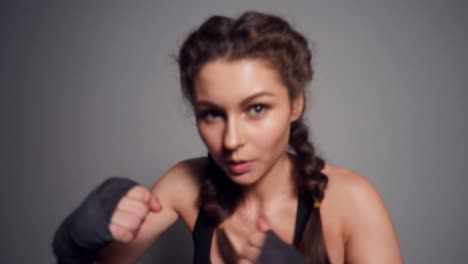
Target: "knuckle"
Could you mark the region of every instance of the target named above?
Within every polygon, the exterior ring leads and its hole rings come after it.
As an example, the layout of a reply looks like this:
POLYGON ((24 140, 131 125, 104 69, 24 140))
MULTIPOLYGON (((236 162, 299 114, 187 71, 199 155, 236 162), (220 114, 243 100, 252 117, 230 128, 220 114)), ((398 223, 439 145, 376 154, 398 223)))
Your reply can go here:
POLYGON ((111 224, 110 227, 111 233, 114 239, 122 242, 129 241, 130 238, 129 233, 131 232, 129 232, 120 226, 116 224, 111 224))
POLYGON ((145 217, 149 209, 147 205, 141 202, 130 199, 126 199, 122 201, 117 205, 117 209, 133 214, 141 218, 145 217))
POLYGON ((241 259, 245 259, 247 260, 251 259, 251 256, 249 248, 247 245, 243 245, 239 250, 238 253, 241 258, 241 259))
POLYGON ((247 255, 247 249, 248 249, 247 245, 243 244, 244 245, 240 246, 238 251, 239 253, 239 255, 246 257, 247 255))
POLYGON ((141 225, 142 219, 134 214, 123 211, 117 210, 111 220, 111 222, 119 225, 129 230, 136 230, 141 225))
POLYGON ((264 234, 262 233, 256 233, 252 235, 248 238, 248 244, 255 247, 261 247, 263 244, 264 238, 264 234))
POLYGON ((120 233, 119 229, 113 224, 112 223, 109 225, 109 229, 111 234, 114 239, 117 239, 119 237, 120 233))
POLYGON ((244 258, 240 258, 242 259, 239 259, 238 264, 252 264, 253 262, 248 259, 244 258))
POLYGON ((132 198, 134 199, 143 200, 146 198, 147 194, 148 191, 143 186, 139 185, 137 186, 135 186, 131 189, 130 190, 127 195, 132 198))
POLYGON ((118 210, 121 209, 125 209, 127 206, 128 208, 129 198, 125 197, 123 197, 119 202, 117 205, 116 209, 118 210))
POLYGON ((121 217, 122 219, 122 212, 117 208, 114 212, 111 217, 111 223, 113 222, 117 222, 121 217))
POLYGON ((130 232, 126 232, 123 237, 122 237, 120 241, 126 243, 127 243, 131 242, 134 238, 136 236, 132 235, 134 234, 130 232))
POLYGON ((139 218, 145 218, 149 211, 149 207, 145 206, 143 206, 139 208, 134 209, 136 210, 136 214, 137 214, 139 218))
POLYGON ((130 203, 130 207, 131 207, 137 210, 141 211, 148 210, 149 206, 147 203, 144 203, 140 201, 132 201, 131 205, 130 203))
POLYGON ((138 229, 140 224, 140 220, 136 217, 128 217, 126 220, 127 228, 128 226, 129 230, 133 232, 138 229))

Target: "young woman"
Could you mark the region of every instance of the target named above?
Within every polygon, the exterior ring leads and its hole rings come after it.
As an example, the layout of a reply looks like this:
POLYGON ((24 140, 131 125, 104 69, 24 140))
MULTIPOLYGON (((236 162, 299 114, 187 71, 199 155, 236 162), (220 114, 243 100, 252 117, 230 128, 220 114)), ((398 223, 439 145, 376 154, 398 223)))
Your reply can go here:
POLYGON ((303 119, 306 102, 306 87, 312 79, 311 54, 306 39, 280 17, 248 11, 236 19, 218 16, 211 17, 189 36, 183 44, 178 58, 183 93, 193 108, 199 133, 208 150, 207 157, 194 158, 178 163, 161 177, 150 191, 141 186, 132 187, 118 202, 108 225, 113 242, 98 252, 99 263, 134 263, 180 216, 193 233, 195 246, 195 263, 255 263, 265 250, 264 245, 267 233, 272 233, 286 244, 299 249, 307 263, 402 263, 398 242, 391 219, 377 190, 367 179, 355 172, 326 163, 316 154, 308 135, 308 129, 303 119))

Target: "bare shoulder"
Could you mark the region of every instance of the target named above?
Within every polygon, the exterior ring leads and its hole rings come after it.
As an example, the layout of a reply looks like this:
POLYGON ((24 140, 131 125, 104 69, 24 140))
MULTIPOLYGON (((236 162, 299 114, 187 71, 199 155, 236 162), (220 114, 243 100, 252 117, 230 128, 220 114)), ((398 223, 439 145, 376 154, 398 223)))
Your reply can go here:
POLYGON ((173 190, 190 191, 191 189, 198 188, 198 185, 200 174, 203 169, 206 159, 205 157, 197 157, 180 161, 174 165, 162 175, 154 185, 152 189, 154 191, 163 191, 167 189, 173 190))
POLYGON ((180 161, 173 166, 159 178, 152 188, 152 192, 160 201, 162 207, 171 208, 188 223, 193 222, 190 220, 186 220, 193 218, 193 214, 197 215, 198 205, 198 199, 200 187, 200 179, 207 161, 205 157, 197 157, 180 161))
POLYGON ((343 235, 343 241, 345 245, 346 259, 346 263, 374 263, 378 259, 387 259, 391 263, 401 263, 401 255, 395 229, 388 211, 381 195, 374 184, 366 177, 352 170, 345 168, 327 164, 322 172, 328 176, 329 182, 326 192, 324 202, 324 209, 329 211, 329 215, 338 216, 341 224, 343 235))
POLYGON ((327 164, 322 172, 328 176, 329 182, 327 189, 327 196, 330 192, 330 195, 335 196, 338 192, 342 198, 351 199, 349 202, 360 204, 360 202, 370 199, 374 199, 378 198, 381 199, 379 192, 375 186, 368 178, 357 172, 347 168, 335 166, 330 164, 327 164))
POLYGON ((369 217, 373 214, 375 214, 377 209, 382 212, 386 212, 385 206, 382 198, 379 192, 373 183, 368 178, 357 172, 347 168, 327 164, 322 172, 327 175, 329 180, 326 192, 324 203, 328 203, 330 207, 338 209, 342 212, 341 217, 342 217, 346 228, 349 234, 352 223, 362 215, 369 217))

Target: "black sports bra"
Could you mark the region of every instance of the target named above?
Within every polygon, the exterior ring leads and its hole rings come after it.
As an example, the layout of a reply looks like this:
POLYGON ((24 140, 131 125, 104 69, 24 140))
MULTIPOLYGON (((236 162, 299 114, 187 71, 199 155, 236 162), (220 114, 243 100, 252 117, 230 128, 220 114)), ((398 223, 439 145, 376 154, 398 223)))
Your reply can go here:
MULTIPOLYGON (((207 264, 211 263, 210 257, 212 236, 216 227, 216 225, 210 221, 204 211, 200 209, 197 218, 194 229, 192 234, 193 238, 194 246, 194 255, 193 264, 207 264)), ((300 243, 302 234, 308 219, 313 209, 313 207, 303 199, 302 200, 299 195, 298 202, 297 212, 296 219, 296 223, 293 243, 296 248, 299 248, 300 243)))

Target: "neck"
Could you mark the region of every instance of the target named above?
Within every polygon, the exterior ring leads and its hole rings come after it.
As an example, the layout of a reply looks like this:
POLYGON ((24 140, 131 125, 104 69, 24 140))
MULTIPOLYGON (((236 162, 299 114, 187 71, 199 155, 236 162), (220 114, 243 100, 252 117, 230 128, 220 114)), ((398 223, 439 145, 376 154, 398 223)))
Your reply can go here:
POLYGON ((266 213, 267 211, 271 211, 277 208, 279 204, 283 204, 285 200, 293 198, 295 193, 293 174, 293 166, 292 161, 287 152, 285 152, 265 175, 263 176, 261 180, 252 186, 249 186, 244 195, 244 201, 246 205, 257 207, 259 212, 266 213))

